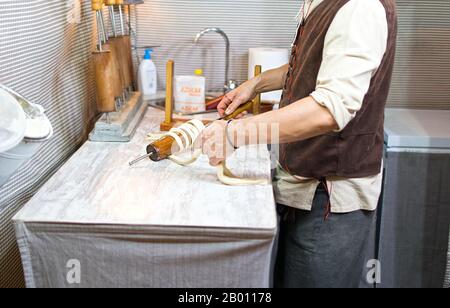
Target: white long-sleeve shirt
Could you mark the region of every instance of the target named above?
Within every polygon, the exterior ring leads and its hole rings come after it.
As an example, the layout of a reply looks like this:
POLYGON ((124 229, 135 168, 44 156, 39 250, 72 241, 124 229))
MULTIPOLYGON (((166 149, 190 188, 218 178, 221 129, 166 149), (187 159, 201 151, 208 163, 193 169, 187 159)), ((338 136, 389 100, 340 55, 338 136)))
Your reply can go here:
MULTIPOLYGON (((379 67, 387 48, 388 32, 388 26, 386 12, 384 7, 379 0, 351 0, 340 9, 334 19, 326 35, 322 62, 318 77, 316 90, 310 94, 318 103, 328 108, 339 126, 339 130, 343 130, 361 108, 364 98, 368 91, 371 80, 379 67)), ((344 213, 359 210, 376 210, 382 186, 382 175, 381 170, 379 175, 360 179, 328 178, 331 191, 332 213, 344 213)), ((318 180, 293 177, 279 167, 276 177, 275 186, 276 199, 278 203, 305 210, 310 210, 316 189, 319 184, 318 180)), ((303 14, 309 14, 325 0, 305 0, 303 14)))
MULTIPOLYGON (((383 6, 379 0, 351 0, 339 11, 330 27, 325 39, 323 59, 319 73, 316 91, 311 94, 315 100, 329 109, 341 130, 350 122, 361 108, 363 100, 369 88, 371 79, 380 65, 387 47, 388 31, 386 12, 383 6)), ((306 3, 311 6, 311 11, 324 0, 314 0, 311 5, 311 0, 306 3)))

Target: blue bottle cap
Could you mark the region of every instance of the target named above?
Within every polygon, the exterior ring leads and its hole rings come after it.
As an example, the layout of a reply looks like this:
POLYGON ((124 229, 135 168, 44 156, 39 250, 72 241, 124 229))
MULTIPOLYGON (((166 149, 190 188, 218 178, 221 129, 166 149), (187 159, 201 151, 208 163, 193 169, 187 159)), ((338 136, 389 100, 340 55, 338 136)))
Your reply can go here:
POLYGON ((153 51, 153 49, 146 49, 145 51, 144 60, 150 60, 152 59, 152 55, 151 55, 153 51))

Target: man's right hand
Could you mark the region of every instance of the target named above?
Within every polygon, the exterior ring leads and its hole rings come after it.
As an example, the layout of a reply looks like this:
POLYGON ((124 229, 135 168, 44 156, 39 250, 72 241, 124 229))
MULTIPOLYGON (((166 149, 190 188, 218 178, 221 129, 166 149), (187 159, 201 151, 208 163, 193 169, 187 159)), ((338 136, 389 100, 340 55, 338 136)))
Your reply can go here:
POLYGON ((256 91, 257 80, 255 78, 244 83, 239 87, 231 92, 227 93, 219 104, 217 108, 221 117, 223 117, 232 114, 239 106, 248 102, 254 99, 258 93, 256 91))

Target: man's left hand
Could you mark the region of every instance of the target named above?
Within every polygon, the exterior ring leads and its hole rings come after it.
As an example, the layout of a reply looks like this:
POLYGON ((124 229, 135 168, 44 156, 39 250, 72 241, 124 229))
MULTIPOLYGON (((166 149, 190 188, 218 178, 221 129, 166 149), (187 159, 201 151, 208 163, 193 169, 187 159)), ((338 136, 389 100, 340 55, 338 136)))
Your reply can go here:
POLYGON ((216 121, 203 130, 202 134, 198 137, 195 143, 194 147, 198 149, 202 149, 203 154, 207 155, 212 166, 217 166, 224 161, 235 152, 234 148, 228 140, 226 133, 227 121, 216 121))

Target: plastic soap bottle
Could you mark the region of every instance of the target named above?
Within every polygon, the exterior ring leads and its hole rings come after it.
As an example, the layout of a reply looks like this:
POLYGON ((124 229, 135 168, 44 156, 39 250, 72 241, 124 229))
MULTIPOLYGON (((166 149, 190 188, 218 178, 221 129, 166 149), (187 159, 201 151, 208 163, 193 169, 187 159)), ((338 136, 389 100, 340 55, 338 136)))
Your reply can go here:
POLYGON ((177 112, 190 113, 197 113, 206 111, 205 96, 206 80, 201 69, 197 69, 194 76, 175 76, 175 108, 177 112))
POLYGON ((144 59, 141 63, 139 67, 139 77, 138 75, 139 83, 139 89, 141 93, 145 96, 152 95, 156 94, 157 90, 157 71, 151 55, 153 51, 152 49, 146 49, 145 52, 144 59))

